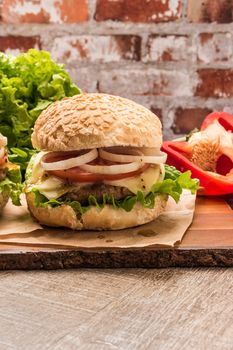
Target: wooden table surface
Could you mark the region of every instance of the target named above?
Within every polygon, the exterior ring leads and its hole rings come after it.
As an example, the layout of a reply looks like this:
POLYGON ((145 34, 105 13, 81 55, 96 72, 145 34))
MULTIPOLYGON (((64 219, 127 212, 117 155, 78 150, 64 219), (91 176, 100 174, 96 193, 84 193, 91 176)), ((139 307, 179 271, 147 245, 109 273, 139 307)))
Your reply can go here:
POLYGON ((62 349, 87 350, 128 349, 132 350, 159 349, 174 350, 201 349, 232 349, 233 319, 233 270, 221 268, 205 269, 175 269, 157 269, 145 270, 141 269, 101 270, 88 269, 60 271, 9 271, 0 273, 0 350, 14 349, 31 350, 62 349))
MULTIPOLYGON (((0 270, 33 269, 82 268, 125 268, 186 267, 233 267, 233 212, 231 208, 223 198, 215 198, 199 197, 197 199, 194 218, 192 224, 187 231, 181 243, 176 245, 175 249, 173 248, 153 246, 141 248, 130 245, 125 249, 118 248, 116 236, 112 241, 111 236, 107 232, 98 233, 97 236, 101 245, 94 248, 90 245, 91 234, 86 235, 83 231, 78 238, 79 246, 70 248, 37 246, 32 247, 26 245, 8 244, 1 235, 0 254, 0 270), (110 246, 114 239, 117 246, 110 246)), ((125 236, 133 234, 132 237, 140 241, 142 232, 148 234, 151 238, 154 234, 156 240, 157 230, 145 229, 147 226, 133 228, 125 236)), ((51 237, 57 234, 58 230, 45 228, 36 232, 25 234, 25 244, 29 244, 31 236, 51 235, 51 237)), ((61 229, 62 237, 69 237, 71 230, 61 229)), ((6 239, 10 238, 6 235, 6 239)), ((14 234, 12 239, 15 239, 14 234)))

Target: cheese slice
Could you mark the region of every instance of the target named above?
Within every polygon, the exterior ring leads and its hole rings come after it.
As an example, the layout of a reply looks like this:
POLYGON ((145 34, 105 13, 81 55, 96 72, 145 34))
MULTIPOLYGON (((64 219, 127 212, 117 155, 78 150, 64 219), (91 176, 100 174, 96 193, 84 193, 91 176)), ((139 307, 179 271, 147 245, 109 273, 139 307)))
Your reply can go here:
POLYGON ((28 184, 26 187, 26 192, 30 192, 32 188, 35 188, 39 190, 41 194, 45 196, 49 199, 56 199, 63 195, 64 194, 69 190, 69 186, 65 186, 63 181, 53 176, 49 176, 48 178, 43 181, 39 181, 38 183, 34 184, 28 184))
POLYGON ((139 191, 143 192, 145 195, 149 193, 153 184, 157 183, 159 181, 163 181, 164 175, 164 165, 152 165, 146 170, 141 174, 138 176, 130 178, 125 178, 120 180, 108 181, 104 181, 105 184, 109 184, 109 185, 121 187, 125 187, 135 194, 139 191))

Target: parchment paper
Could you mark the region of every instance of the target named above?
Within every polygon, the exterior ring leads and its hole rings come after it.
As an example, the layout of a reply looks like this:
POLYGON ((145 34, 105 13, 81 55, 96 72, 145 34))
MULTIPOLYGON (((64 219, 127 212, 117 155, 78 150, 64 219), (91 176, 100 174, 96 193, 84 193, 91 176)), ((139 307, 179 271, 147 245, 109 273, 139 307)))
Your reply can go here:
POLYGON ((188 191, 184 191, 180 201, 177 205, 174 200, 170 198, 167 204, 165 213, 152 222, 144 225, 128 229, 113 231, 74 231, 63 228, 54 228, 42 227, 33 220, 27 210, 26 206, 20 207, 15 207, 9 203, 6 207, 0 220, 0 243, 7 243, 20 245, 41 246, 59 248, 59 247, 68 248, 96 248, 105 247, 118 248, 147 247, 152 246, 171 247, 177 245, 181 240, 185 232, 192 222, 194 211, 196 197, 188 191))
POLYGON ((26 200, 24 195, 21 195, 21 200, 22 206, 18 207, 13 205, 10 201, 8 203, 4 209, 2 215, 0 215, 0 239, 6 235, 11 234, 17 234, 26 233, 34 231, 38 229, 43 229, 39 224, 32 219, 29 212, 27 208, 26 200))

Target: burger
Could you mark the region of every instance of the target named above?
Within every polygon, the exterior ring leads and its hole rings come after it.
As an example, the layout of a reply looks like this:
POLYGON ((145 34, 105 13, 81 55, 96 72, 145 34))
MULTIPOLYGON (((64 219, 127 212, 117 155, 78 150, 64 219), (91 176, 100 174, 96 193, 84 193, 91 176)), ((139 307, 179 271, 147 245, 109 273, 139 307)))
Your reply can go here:
POLYGON ((6 163, 6 156, 5 147, 7 143, 7 138, 0 134, 0 213, 6 204, 9 198, 9 194, 8 192, 3 185, 2 185, 6 177, 6 175, 7 169, 5 165, 6 163))
POLYGON ((22 187, 21 182, 21 175, 20 170, 18 166, 9 162, 8 160, 6 147, 7 145, 7 138, 0 134, 0 214, 8 201, 10 196, 14 205, 20 205, 20 195, 22 187))
POLYGON ((130 100, 112 95, 95 93, 78 95, 55 102, 42 112, 35 124, 32 139, 33 146, 40 151, 31 159, 26 174, 26 183, 25 192, 29 210, 35 219, 44 225, 68 227, 77 230, 113 230, 126 228, 144 224, 155 219, 164 211, 169 194, 177 201, 184 186, 195 191, 197 183, 190 178, 190 173, 182 174, 174 168, 165 166, 166 154, 160 151, 162 140, 162 134, 161 123, 158 117, 146 108, 130 100))

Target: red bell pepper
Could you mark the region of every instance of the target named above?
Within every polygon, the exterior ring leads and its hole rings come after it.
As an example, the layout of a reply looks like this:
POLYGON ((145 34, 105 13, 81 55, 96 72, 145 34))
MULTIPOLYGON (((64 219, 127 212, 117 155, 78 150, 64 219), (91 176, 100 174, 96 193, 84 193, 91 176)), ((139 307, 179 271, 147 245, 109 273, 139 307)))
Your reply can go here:
POLYGON ((212 112, 214 113, 210 113, 204 120, 201 126, 201 130, 205 130, 208 126, 216 120, 228 131, 229 131, 233 132, 233 115, 223 112, 212 112))
MULTIPOLYGON (((167 159, 167 163, 174 166, 181 171, 191 170, 193 178, 198 178, 200 182, 200 189, 199 194, 208 195, 214 195, 233 194, 233 174, 227 177, 226 174, 233 170, 233 161, 223 154, 219 158, 217 162, 216 168, 216 172, 206 171, 201 168, 195 164, 191 161, 190 152, 190 147, 188 142, 172 141, 165 141, 162 146, 162 150, 167 153, 168 157, 167 159)), ((233 132, 233 116, 227 113, 221 112, 215 112, 208 115, 203 122, 201 127, 201 131, 205 130, 208 126, 216 120, 223 126, 226 131, 233 132)))

